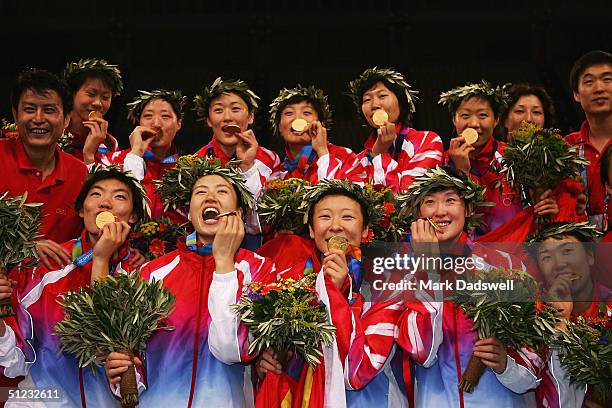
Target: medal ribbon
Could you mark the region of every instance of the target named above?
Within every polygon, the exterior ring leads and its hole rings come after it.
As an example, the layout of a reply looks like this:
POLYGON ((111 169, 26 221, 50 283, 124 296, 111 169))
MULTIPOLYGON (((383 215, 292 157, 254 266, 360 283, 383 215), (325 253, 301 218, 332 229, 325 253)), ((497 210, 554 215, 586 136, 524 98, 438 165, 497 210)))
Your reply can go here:
POLYGON ((400 131, 395 140, 388 150, 388 154, 392 156, 395 161, 397 162, 402 149, 405 137, 410 129, 409 127, 405 127, 400 131))
POLYGON ((305 176, 310 166, 314 160, 317 156, 316 151, 313 150, 311 143, 307 143, 301 150, 297 157, 293 159, 288 158, 290 157, 288 151, 284 161, 285 169, 291 173, 296 169, 301 169, 301 177, 305 176))
MULTIPOLYGON (((82 268, 88 264, 93 258, 93 248, 83 254, 82 243, 81 236, 75 240, 72 252, 72 259, 74 264, 78 267, 82 268)), ((127 260, 130 256, 130 252, 129 247, 126 254, 121 261, 127 260)), ((111 274, 113 276, 116 265, 111 268, 111 274)))
POLYGON ((223 164, 227 163, 228 161, 235 160, 237 157, 235 151, 234 154, 230 157, 228 157, 220 148, 216 147, 216 144, 214 138, 213 140, 210 144, 210 145, 207 149, 207 156, 210 157, 219 158, 223 164))
MULTIPOLYGON (((174 154, 166 157, 161 160, 160 161, 161 164, 174 164, 177 162, 178 158, 178 154, 174 154)), ((143 156, 144 159, 152 161, 156 161, 157 159, 153 152, 150 150, 146 150, 143 156)))
POLYGON ((363 280, 364 276, 361 259, 362 260, 361 248, 355 247, 351 245, 349 250, 348 259, 348 264, 349 274, 352 280, 352 289, 353 295, 350 301, 351 304, 355 302, 358 296, 363 280))
POLYGON ((197 234, 195 230, 194 232, 190 234, 186 237, 186 241, 185 243, 187 248, 199 254, 200 255, 204 256, 212 254, 212 243, 207 244, 203 245, 197 242, 197 234))

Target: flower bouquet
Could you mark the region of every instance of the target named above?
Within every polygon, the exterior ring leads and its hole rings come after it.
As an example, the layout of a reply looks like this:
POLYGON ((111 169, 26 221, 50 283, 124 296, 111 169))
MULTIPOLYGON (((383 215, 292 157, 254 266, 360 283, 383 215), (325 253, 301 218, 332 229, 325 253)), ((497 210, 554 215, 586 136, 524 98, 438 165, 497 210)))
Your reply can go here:
POLYGON ((408 231, 410 223, 408 218, 401 216, 397 210, 398 202, 391 189, 382 185, 378 185, 366 184, 364 187, 365 193, 370 196, 375 204, 379 216, 377 220, 373 220, 370 230, 370 235, 364 240, 367 242, 399 242, 408 231))
POLYGON ((2 125, 0 131, 0 136, 3 138, 17 138, 18 136, 18 131, 17 126, 15 123, 11 123, 7 121, 7 120, 3 118, 2 121, 2 125))
MULTIPOLYGON (((542 129, 529 122, 523 122, 519 128, 511 134, 515 137, 504 150, 504 156, 501 162, 501 167, 496 170, 501 174, 505 174, 507 181, 513 189, 517 183, 534 194, 530 201, 538 200, 544 191, 554 187, 564 179, 575 178, 580 175, 582 166, 589 163, 578 156, 577 148, 564 141, 558 129, 542 129)), ((534 204, 532 201, 526 204, 534 204)))
POLYGON ((148 261, 152 260, 176 249, 177 239, 186 235, 187 231, 185 225, 181 225, 174 223, 166 217, 161 218, 138 224, 134 230, 130 235, 130 246, 139 250, 148 261))
POLYGON ((58 143, 58 147, 63 151, 67 153, 71 153, 74 149, 73 143, 75 138, 73 134, 67 129, 65 129, 61 137, 59 138, 58 143))
POLYGON ((559 335, 554 338, 552 346, 559 349, 559 357, 561 362, 568 374, 572 383, 586 384, 592 387, 591 399, 602 406, 606 405, 612 397, 612 320, 604 314, 605 304, 601 303, 601 311, 597 318, 590 318, 578 317, 577 322, 567 322, 567 331, 559 331, 559 335))
MULTIPOLYGON (((132 356, 137 355, 144 351, 147 340, 158 329, 173 330, 163 325, 163 321, 171 313, 174 302, 174 297, 161 281, 150 283, 140 278, 136 272, 128 275, 121 274, 115 277, 110 276, 95 282, 89 287, 83 287, 75 291, 71 291, 64 295, 62 306, 65 313, 64 319, 56 324, 55 332, 60 338, 61 351, 72 354, 77 358, 80 367, 94 367, 99 364, 97 357, 112 352, 119 352, 132 356)), ((121 377, 121 402, 123 407, 132 407, 138 405, 138 394, 135 374, 135 370, 127 370, 121 377)))
MULTIPOLYGON (((505 345, 518 350, 524 345, 537 352, 542 352, 547 340, 555 331, 554 325, 560 320, 557 316, 558 309, 539 301, 538 283, 524 271, 500 268, 488 271, 477 271, 464 279, 466 282, 465 289, 455 291, 454 301, 461 307, 467 316, 472 322, 480 340, 492 337, 496 338, 505 345), (503 290, 498 286, 509 281, 513 282, 514 290, 503 290), (471 290, 477 283, 491 290, 471 290)), ((472 355, 460 381, 459 386, 463 391, 472 392, 486 368, 480 359, 472 355)))
POLYGON ((332 343, 335 331, 335 327, 328 322, 326 306, 318 300, 316 290, 314 286, 316 274, 310 273, 300 280, 288 279, 282 279, 276 283, 265 284, 258 282, 251 282, 237 304, 232 307, 241 320, 248 326, 253 339, 249 347, 249 353, 258 354, 269 348, 274 349, 281 361, 285 360, 288 352, 293 351, 302 356, 308 364, 315 365, 320 362, 319 358, 323 356, 321 349, 321 344, 328 345, 332 343))
MULTIPOLYGON (((21 196, 11 197, 5 192, 0 198, 0 275, 6 275, 11 268, 25 261, 24 266, 34 266, 38 261, 38 254, 36 250, 36 240, 39 236, 41 203, 26 203, 27 192, 21 196)), ((0 301, 0 317, 12 316, 14 312, 10 298, 0 301)))
POLYGON ((311 184, 304 180, 296 178, 290 178, 286 180, 277 179, 270 182, 267 186, 257 205, 259 215, 265 223, 270 224, 275 231, 289 231, 298 235, 302 234, 305 230, 305 225, 303 221, 304 215, 304 209, 299 207, 302 201, 305 186, 311 184))

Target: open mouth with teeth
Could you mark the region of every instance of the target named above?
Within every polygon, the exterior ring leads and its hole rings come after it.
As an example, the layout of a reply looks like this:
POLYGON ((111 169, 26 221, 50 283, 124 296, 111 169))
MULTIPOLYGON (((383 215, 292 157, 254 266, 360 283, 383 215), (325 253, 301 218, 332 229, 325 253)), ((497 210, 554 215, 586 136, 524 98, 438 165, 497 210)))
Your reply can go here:
POLYGON ((34 129, 31 129, 30 132, 34 134, 38 134, 39 135, 48 133, 48 131, 47 129, 43 129, 38 128, 34 129))
POLYGON ((219 210, 213 207, 207 207, 209 208, 205 208, 202 214, 204 222, 209 225, 212 225, 217 223, 217 217, 220 213, 219 210))
POLYGON ((429 218, 427 219, 434 228, 436 231, 441 232, 447 227, 449 226, 451 222, 447 220, 434 220, 429 218))

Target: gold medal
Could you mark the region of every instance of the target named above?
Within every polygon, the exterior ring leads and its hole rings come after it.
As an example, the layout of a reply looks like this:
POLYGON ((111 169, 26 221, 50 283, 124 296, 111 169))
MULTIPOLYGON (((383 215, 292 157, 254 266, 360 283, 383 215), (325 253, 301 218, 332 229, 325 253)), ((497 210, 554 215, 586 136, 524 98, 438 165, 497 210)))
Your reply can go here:
POLYGON ((426 218, 427 220, 433 228, 437 231, 441 231, 440 227, 432 220, 430 218, 426 218))
POLYGON ((107 211, 104 211, 100 213, 96 216, 95 224, 96 223, 97 228, 101 229, 107 224, 115 222, 115 217, 111 212, 107 211))
POLYGON ((346 252, 346 251, 348 247, 348 241, 345 237, 339 236, 332 236, 328 241, 328 250, 330 251, 334 249, 338 249, 342 251, 342 252, 346 252))
POLYGON ((230 212, 222 213, 216 216, 214 219, 218 220, 219 219, 222 217, 226 216, 230 216, 237 215, 237 211, 232 211, 230 212))
POLYGON ((476 130, 472 128, 466 128, 461 134, 467 144, 472 145, 478 140, 478 134, 476 130))
POLYGON ((160 139, 163 137, 163 132, 161 128, 160 127, 156 127, 155 139, 159 140, 160 139))
POLYGON ((103 118, 103 114, 99 111, 90 111, 88 115, 88 120, 91 121, 97 119, 101 119, 103 118))
POLYGON ((372 121, 378 126, 381 127, 385 125, 389 118, 387 112, 381 109, 377 110, 376 110, 372 117, 372 121))
POLYGON ((299 118, 292 121, 291 126, 292 129, 297 132, 304 132, 308 126, 308 122, 304 119, 303 118, 299 118))
POLYGON ((241 132, 241 128, 238 125, 234 124, 229 124, 222 127, 222 131, 227 133, 234 134, 239 133, 241 132))

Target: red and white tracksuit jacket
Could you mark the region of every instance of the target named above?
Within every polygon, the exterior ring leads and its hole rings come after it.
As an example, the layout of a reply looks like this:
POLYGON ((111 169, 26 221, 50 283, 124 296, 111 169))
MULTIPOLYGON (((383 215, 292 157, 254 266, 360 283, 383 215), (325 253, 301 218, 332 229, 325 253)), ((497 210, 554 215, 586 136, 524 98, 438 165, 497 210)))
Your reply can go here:
POLYGON ((427 169, 443 164, 443 144, 441 138, 433 131, 420 131, 398 124, 396 128, 397 137, 388 151, 373 158, 371 153, 377 137, 376 131, 370 135, 364 144, 365 148, 358 156, 362 164, 366 169, 368 182, 375 184, 381 184, 392 188, 394 192, 407 189, 415 177, 424 174, 427 169))

